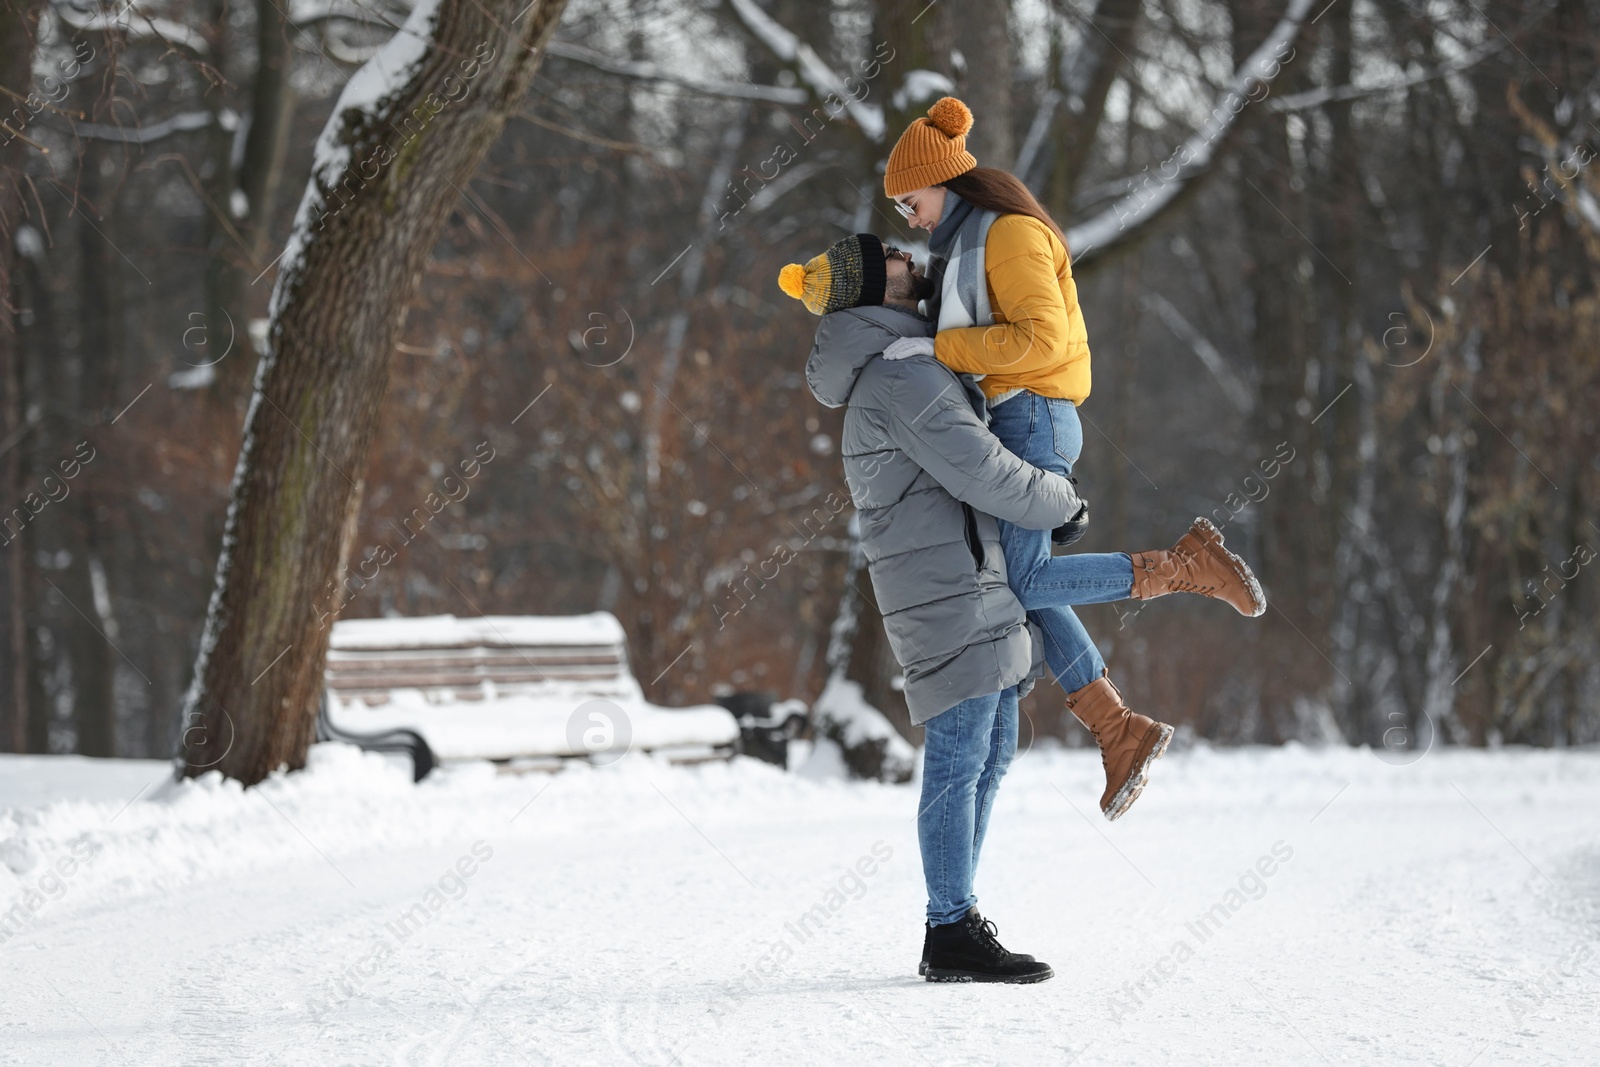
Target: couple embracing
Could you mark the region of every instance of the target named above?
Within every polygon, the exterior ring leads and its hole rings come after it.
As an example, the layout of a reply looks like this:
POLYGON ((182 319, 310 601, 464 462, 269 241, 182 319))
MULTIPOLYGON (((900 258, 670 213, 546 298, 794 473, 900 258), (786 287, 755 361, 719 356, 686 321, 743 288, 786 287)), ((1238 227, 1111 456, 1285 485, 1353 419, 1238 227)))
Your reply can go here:
POLYGON ((1263 614, 1266 600, 1253 574, 1206 519, 1198 518, 1170 550, 1052 555, 1052 543, 1068 545, 1081 536, 1089 514, 1069 475, 1083 445, 1077 407, 1090 393, 1090 350, 1062 231, 1021 181, 1004 171, 980 166, 964 145, 973 117, 961 101, 946 96, 910 125, 888 156, 884 190, 911 225, 929 231, 929 264, 921 271, 908 254, 864 233, 846 237, 806 264, 784 267, 779 285, 821 318, 807 368, 808 385, 821 404, 846 408, 841 449, 864 552, 913 722, 926 729, 918 834, 928 898, 921 972, 928 981, 1038 982, 1054 976, 1048 964, 1005 949, 975 906, 974 874, 998 784, 1017 750, 1018 701, 1047 663, 1072 711, 1100 746, 1106 778, 1100 809, 1112 821, 1127 813, 1171 739, 1172 727, 1128 709, 1072 606, 1185 592, 1220 599, 1249 617, 1263 614))

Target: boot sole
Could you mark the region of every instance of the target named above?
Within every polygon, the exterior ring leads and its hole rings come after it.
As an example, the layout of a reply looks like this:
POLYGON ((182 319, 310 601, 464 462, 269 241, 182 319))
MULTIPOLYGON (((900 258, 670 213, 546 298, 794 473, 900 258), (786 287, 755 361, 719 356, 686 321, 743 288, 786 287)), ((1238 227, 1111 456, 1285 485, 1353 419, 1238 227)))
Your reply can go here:
POLYGON ((926 977, 928 970, 928 964, 927 960, 922 960, 919 964, 917 972, 919 976, 926 977))
POLYGON ((1149 752, 1136 768, 1103 812, 1108 821, 1115 821, 1128 811, 1141 794, 1148 781, 1150 768, 1154 761, 1162 757, 1169 745, 1175 729, 1170 725, 1158 722, 1159 736, 1149 752))
POLYGON ((1003 984, 1033 984, 1054 978, 1053 969, 1047 968, 1040 972, 1024 975, 1000 975, 940 968, 930 968, 925 977, 926 981, 932 983, 980 983, 1003 984))
POLYGON ((1223 536, 1209 520, 1203 517, 1196 517, 1190 529, 1197 531, 1205 545, 1225 562, 1245 586, 1252 601, 1254 611, 1240 612, 1247 617, 1258 617, 1265 612, 1267 605, 1265 595, 1255 575, 1243 559, 1225 548, 1223 536))

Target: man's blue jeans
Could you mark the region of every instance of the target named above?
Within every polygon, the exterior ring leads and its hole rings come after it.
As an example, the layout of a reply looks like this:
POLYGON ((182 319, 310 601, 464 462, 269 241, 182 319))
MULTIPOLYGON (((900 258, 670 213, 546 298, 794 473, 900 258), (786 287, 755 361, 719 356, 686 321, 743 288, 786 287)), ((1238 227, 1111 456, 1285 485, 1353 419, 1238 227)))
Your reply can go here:
POLYGON ((924 766, 918 820, 919 843, 929 899, 926 917, 933 926, 957 922, 976 904, 973 880, 995 793, 1016 752, 1018 733, 1018 698, 1015 686, 1002 692, 971 698, 931 718, 925 725, 924 766))
MULTIPOLYGON (((1000 521, 1000 535, 1010 585, 1029 616, 1045 635, 1045 658, 1060 685, 1070 694, 1097 679, 1104 669, 1103 659, 1070 605, 1111 602, 1132 596, 1133 576, 1131 558, 1125 553, 1085 553, 1051 557, 1050 531, 1030 530, 1000 521)), ((1074 403, 1067 400, 1042 397, 1025 391, 992 408, 990 429, 1010 451, 1034 466, 1067 476, 1082 450, 1082 429, 1074 403)))

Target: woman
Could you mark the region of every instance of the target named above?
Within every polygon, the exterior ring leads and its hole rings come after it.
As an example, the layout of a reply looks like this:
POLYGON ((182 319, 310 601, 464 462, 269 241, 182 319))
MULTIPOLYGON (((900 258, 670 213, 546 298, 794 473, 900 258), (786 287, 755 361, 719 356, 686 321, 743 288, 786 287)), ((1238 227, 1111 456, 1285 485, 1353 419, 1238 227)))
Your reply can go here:
MULTIPOLYGON (((962 101, 945 96, 907 128, 890 154, 884 178, 885 191, 912 226, 930 231, 930 276, 939 288, 930 310, 939 328, 935 338, 901 338, 883 354, 888 360, 929 353, 953 370, 980 376, 995 436, 1014 454, 1035 466, 1068 476, 1082 449, 1082 432, 1076 408, 1090 393, 1090 350, 1063 233, 1022 182, 1003 170, 980 167, 964 145, 973 117, 962 101)), ((1051 556, 1049 534, 1000 522, 1011 587, 1045 635, 1046 660, 1067 694, 1067 707, 1092 732, 1101 750, 1107 781, 1100 808, 1111 821, 1125 813, 1144 788, 1151 763, 1165 752, 1173 727, 1130 711, 1110 680, 1101 656, 1070 606, 1186 592, 1222 599, 1249 617, 1265 612, 1265 597, 1246 563, 1225 548, 1219 531, 1199 517, 1171 550, 1051 556)))

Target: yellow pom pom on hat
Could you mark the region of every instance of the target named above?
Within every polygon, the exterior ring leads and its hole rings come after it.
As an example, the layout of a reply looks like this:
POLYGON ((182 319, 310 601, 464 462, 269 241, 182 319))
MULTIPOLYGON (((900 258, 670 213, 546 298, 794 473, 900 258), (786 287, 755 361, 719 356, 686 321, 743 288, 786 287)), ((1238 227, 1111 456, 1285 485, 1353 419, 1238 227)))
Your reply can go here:
POLYGON ((872 234, 857 234, 837 242, 826 251, 803 264, 790 263, 780 270, 778 282, 784 293, 802 302, 812 314, 820 315, 850 307, 877 305, 883 302, 886 286, 886 269, 882 243, 872 234))
POLYGON ((780 270, 779 287, 790 297, 802 301, 808 310, 817 315, 825 314, 828 309, 829 297, 832 286, 832 267, 826 252, 809 260, 806 264, 790 263, 780 270))
POLYGON ((787 265, 780 271, 779 280, 779 286, 788 295, 795 299, 803 299, 807 273, 806 267, 799 264, 792 263, 787 265))
POLYGON ((901 136, 889 155, 884 178, 885 195, 895 197, 946 181, 974 169, 978 164, 975 158, 966 148, 966 136, 973 126, 973 117, 969 108, 957 98, 946 96, 935 102, 929 109, 927 117, 914 120, 901 136))

